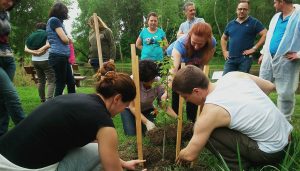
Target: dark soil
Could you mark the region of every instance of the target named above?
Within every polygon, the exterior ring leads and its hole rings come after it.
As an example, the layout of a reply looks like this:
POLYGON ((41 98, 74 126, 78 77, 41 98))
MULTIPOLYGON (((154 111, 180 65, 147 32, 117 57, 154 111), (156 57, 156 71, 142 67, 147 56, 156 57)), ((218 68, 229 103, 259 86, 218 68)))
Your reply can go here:
MULTIPOLYGON (((206 171, 208 167, 200 163, 195 163, 192 169, 190 164, 183 166, 179 166, 175 165, 176 147, 177 125, 169 125, 165 127, 156 128, 146 133, 146 136, 149 140, 151 142, 147 145, 143 145, 143 157, 146 161, 144 167, 147 168, 147 171, 153 171, 174 170, 178 170, 182 171, 186 170, 193 171, 206 171), (165 145, 166 143, 165 151, 163 157, 163 148, 162 143, 163 145, 164 130, 165 132, 166 140, 165 145)), ((136 145, 136 141, 128 141, 120 147, 119 151, 120 151, 121 158, 125 160, 129 160, 133 159, 137 156, 136 145)), ((182 134, 182 142, 188 142, 192 136, 193 127, 193 123, 188 123, 183 125, 182 134)), ((137 169, 141 171, 141 168, 137 169)))
MULTIPOLYGON (((146 135, 150 140, 151 144, 155 145, 156 146, 160 146, 163 144, 164 130, 166 133, 166 143, 169 144, 175 144, 176 146, 177 129, 177 125, 167 125, 169 126, 158 128, 156 128, 146 133, 146 135)), ((182 142, 187 141, 188 141, 191 139, 193 132, 193 123, 186 123, 188 124, 184 124, 182 130, 182 142)))

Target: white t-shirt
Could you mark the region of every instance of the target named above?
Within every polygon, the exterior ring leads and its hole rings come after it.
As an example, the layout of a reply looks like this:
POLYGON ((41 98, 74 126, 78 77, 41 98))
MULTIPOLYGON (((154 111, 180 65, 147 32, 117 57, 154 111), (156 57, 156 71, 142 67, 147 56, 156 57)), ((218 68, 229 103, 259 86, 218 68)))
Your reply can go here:
POLYGON ((40 56, 36 56, 32 55, 32 61, 47 61, 49 57, 49 52, 47 51, 46 53, 40 56))
POLYGON ((257 142, 259 149, 267 153, 274 153, 282 150, 288 143, 288 137, 293 128, 291 124, 286 120, 284 116, 270 99, 257 85, 251 78, 241 78, 229 73, 216 82, 216 89, 207 96, 205 103, 215 104, 225 109, 231 115, 231 120, 229 128, 240 132, 246 135, 257 142))
POLYGON ((57 168, 59 163, 56 163, 52 165, 45 167, 37 169, 29 169, 21 167, 17 165, 16 165, 8 160, 3 156, 0 153, 0 170, 3 171, 56 171, 57 168))

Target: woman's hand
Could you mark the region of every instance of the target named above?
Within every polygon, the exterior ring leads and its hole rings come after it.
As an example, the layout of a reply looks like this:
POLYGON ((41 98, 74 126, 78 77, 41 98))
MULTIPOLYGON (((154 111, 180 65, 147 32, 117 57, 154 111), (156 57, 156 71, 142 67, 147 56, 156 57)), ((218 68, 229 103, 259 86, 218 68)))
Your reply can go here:
MULTIPOLYGON (((129 170, 135 170, 137 165, 138 165, 145 162, 147 160, 132 160, 128 161, 123 161, 122 163, 122 167, 129 170)), ((146 171, 146 169, 142 170, 145 171, 146 171)))
POLYGON ((146 124, 147 131, 149 131, 155 128, 156 127, 154 123, 148 120, 147 119, 145 126, 146 124))

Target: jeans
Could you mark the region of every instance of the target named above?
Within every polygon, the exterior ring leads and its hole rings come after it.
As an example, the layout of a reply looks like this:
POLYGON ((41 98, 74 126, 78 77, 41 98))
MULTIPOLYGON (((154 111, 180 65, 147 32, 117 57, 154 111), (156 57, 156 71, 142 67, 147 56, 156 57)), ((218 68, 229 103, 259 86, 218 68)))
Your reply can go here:
POLYGON ((234 71, 239 71, 247 73, 249 73, 253 61, 252 56, 244 56, 240 57, 229 57, 228 60, 226 60, 224 67, 223 75, 224 75, 229 72, 234 71))
POLYGON ((231 170, 235 171, 239 170, 239 163, 238 156, 237 145, 239 145, 239 151, 242 165, 244 169, 242 170, 247 170, 251 166, 267 165, 269 164, 274 165, 279 164, 285 155, 285 149, 278 152, 272 153, 267 153, 260 150, 257 144, 258 143, 240 132, 223 127, 224 128, 218 128, 214 130, 210 136, 206 146, 214 155, 220 159, 220 154, 230 169, 231 170))
POLYGON ((75 79, 73 73, 72 67, 71 64, 68 64, 67 69, 67 89, 68 93, 76 93, 75 87, 76 85, 75 79))
POLYGON ((69 152, 59 163, 58 168, 57 166, 57 171, 97 171, 101 170, 102 166, 101 168, 100 157, 98 151, 98 143, 90 143, 80 148, 75 149, 69 152))
MULTIPOLYGON (((193 122, 194 124, 196 119, 197 114, 198 106, 192 103, 188 102, 186 102, 186 107, 187 119, 193 122)), ((176 92, 172 91, 172 108, 177 115, 178 115, 179 101, 179 96, 176 92)))
POLYGON ((68 61, 69 56, 65 56, 51 53, 49 55, 49 65, 53 67, 55 74, 56 80, 55 84, 56 83, 55 93, 54 95, 55 97, 63 94, 63 90, 64 90, 66 84, 68 84, 67 89, 68 87, 68 93, 75 93, 75 80, 73 75, 72 72, 71 66, 68 61))
POLYGON ((48 64, 48 60, 46 61, 32 61, 32 63, 36 71, 38 79, 38 90, 41 101, 44 101, 53 97, 55 86, 55 74, 53 68, 48 64), (47 95, 46 97, 45 95, 45 91, 46 79, 47 81, 48 88, 47 95))
MULTIPOLYGON (((122 113, 121 111, 121 117, 123 125, 123 127, 125 135, 131 136, 135 136, 136 134, 136 128, 135 117, 130 110, 131 109, 126 108, 122 113)), ((145 117, 152 122, 154 122, 156 116, 151 113, 155 110, 153 109, 148 109, 150 110, 142 111, 142 112, 145 117)), ((142 130, 143 136, 147 130, 146 126, 142 123, 142 130)))
POLYGON ((23 110, 21 106, 21 103, 16 90, 12 82, 13 80, 16 68, 15 62, 13 57, 0 57, 0 136, 2 135, 8 131, 9 117, 10 116, 15 125, 17 124, 24 119, 25 115, 23 110))

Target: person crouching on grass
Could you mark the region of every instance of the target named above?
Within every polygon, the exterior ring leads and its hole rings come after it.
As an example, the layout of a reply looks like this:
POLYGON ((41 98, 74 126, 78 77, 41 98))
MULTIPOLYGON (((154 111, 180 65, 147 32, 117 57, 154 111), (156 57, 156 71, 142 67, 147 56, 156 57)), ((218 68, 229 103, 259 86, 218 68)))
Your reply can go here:
POLYGON ((238 152, 240 155, 240 159, 243 169, 248 170, 249 166, 275 165, 281 162, 285 155, 290 139, 290 135, 293 128, 291 124, 286 120, 284 116, 267 95, 272 91, 275 90, 275 86, 271 82, 249 74, 240 72, 230 72, 224 76, 215 83, 211 83, 208 78, 199 68, 190 65, 179 70, 173 80, 172 88, 186 100, 195 104, 200 105, 204 99, 205 103, 202 111, 194 126, 194 132, 192 138, 186 147, 181 150, 178 156, 177 161, 179 164, 184 161, 191 161, 195 160, 202 149, 206 147, 214 154, 218 157, 222 156, 230 170, 240 170, 239 165, 238 152))
POLYGON ((126 74, 109 71, 104 76, 98 75, 99 80, 96 85, 96 93, 92 94, 71 94, 59 96, 51 100, 47 101, 34 110, 28 117, 6 134, 1 137, 0 142, 0 170, 17 171, 25 170, 46 171, 64 171, 68 170, 72 171, 81 170, 100 170, 101 166, 105 170, 119 171, 124 169, 134 170, 136 165, 146 160, 138 160, 124 161, 119 158, 117 138, 117 133, 112 120, 112 117, 124 110, 136 96, 136 88, 132 79, 126 74))

